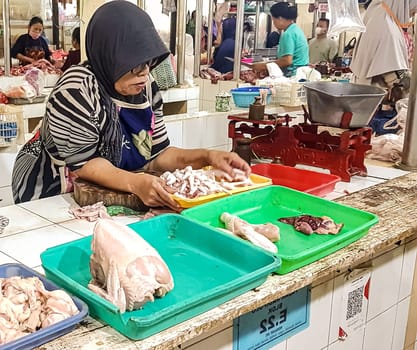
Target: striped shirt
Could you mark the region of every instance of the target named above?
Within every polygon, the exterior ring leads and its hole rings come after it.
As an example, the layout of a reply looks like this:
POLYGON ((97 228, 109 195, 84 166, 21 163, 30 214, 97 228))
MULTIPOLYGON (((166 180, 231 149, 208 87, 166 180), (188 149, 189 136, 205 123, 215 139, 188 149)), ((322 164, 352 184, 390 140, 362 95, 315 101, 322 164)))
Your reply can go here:
MULTIPOLYGON (((68 185, 67 178, 70 172, 81 168, 85 163, 94 158, 101 157, 113 162, 105 142, 107 133, 114 133, 115 125, 110 112, 106 110, 106 105, 100 91, 98 83, 93 73, 86 67, 80 65, 69 68, 64 75, 60 78, 48 99, 40 132, 24 145, 18 154, 14 166, 12 178, 12 187, 14 199, 16 203, 47 197, 71 191, 72 187, 68 185)), ((163 118, 161 94, 155 82, 151 81, 148 94, 152 101, 152 107, 155 117, 155 124, 152 136, 152 147, 150 161, 156 157, 170 145, 163 118)), ((119 135, 120 146, 116 149, 121 149, 122 135, 119 135)), ((121 122, 116 120, 116 124, 121 122)))

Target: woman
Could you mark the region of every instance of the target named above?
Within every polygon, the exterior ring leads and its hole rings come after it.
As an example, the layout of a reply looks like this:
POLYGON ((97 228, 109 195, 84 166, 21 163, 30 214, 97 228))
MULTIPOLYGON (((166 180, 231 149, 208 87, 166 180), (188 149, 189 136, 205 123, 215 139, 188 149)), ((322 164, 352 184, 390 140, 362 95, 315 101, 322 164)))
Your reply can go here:
POLYGON ((88 24, 86 35, 86 52, 88 60, 85 64, 70 67, 57 83, 48 100, 45 116, 39 133, 23 147, 17 156, 13 172, 12 187, 16 203, 55 195, 71 191, 71 179, 75 176, 108 188, 136 194, 149 207, 166 206, 179 211, 179 206, 166 191, 160 178, 143 172, 132 172, 141 169, 153 172, 161 172, 191 165, 195 168, 212 165, 232 175, 234 168, 238 168, 249 174, 250 166, 234 153, 198 149, 188 150, 169 147, 169 142, 162 116, 162 104, 161 95, 155 83, 150 81, 149 71, 170 54, 159 37, 149 16, 141 9, 126 1, 111 1, 98 8, 88 24))
POLYGON ((14 45, 11 50, 11 57, 19 59, 22 65, 30 64, 42 59, 46 59, 47 61, 51 61, 51 53, 48 47, 46 40, 42 37, 42 33, 44 28, 42 19, 39 17, 33 17, 30 21, 28 27, 28 33, 20 36, 19 37, 14 45))
POLYGON ((69 51, 65 61, 61 69, 63 72, 67 70, 70 66, 78 64, 81 60, 80 45, 80 29, 81 28, 77 27, 73 30, 72 35, 72 43, 73 49, 69 51))
MULTIPOLYGON (((277 52, 277 60, 274 61, 283 71, 286 76, 290 77, 295 75, 297 68, 308 65, 309 61, 309 50, 307 41, 303 31, 299 28, 295 22, 297 17, 297 6, 287 2, 280 2, 273 5, 270 10, 274 26, 280 31, 282 31, 277 52)), ((252 66, 255 71, 266 71, 266 63, 257 63, 252 66)))
POLYGON ((218 45, 213 55, 213 63, 210 67, 223 74, 228 72, 233 71, 233 61, 230 60, 230 58, 234 58, 235 40, 236 28, 236 17, 224 19, 222 25, 219 21, 218 28, 222 28, 218 32, 217 38, 214 44, 218 45))
POLYGON ((408 56, 408 50, 405 38, 404 31, 407 27, 411 15, 417 8, 417 0, 373 0, 370 4, 366 12, 363 20, 367 30, 361 34, 354 50, 352 60, 350 66, 354 76, 353 81, 357 83, 366 84, 376 84, 386 88, 392 88, 395 83, 405 83, 401 80, 408 80, 407 73, 409 67, 408 56))

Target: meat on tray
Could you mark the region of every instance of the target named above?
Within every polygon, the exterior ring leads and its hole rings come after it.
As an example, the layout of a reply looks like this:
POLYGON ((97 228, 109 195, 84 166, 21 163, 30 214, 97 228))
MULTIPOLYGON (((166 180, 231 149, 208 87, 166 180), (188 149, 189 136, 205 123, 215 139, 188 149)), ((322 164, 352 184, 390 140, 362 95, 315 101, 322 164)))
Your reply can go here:
POLYGON ((272 242, 277 242, 280 237, 279 228, 271 223, 259 224, 251 224, 237 216, 225 212, 221 214, 220 219, 225 225, 226 229, 233 234, 239 237, 249 241, 255 245, 260 247, 273 253, 277 253, 277 246, 272 242))
POLYGON ((168 191, 176 195, 190 199, 202 196, 229 191, 239 187, 252 185, 252 181, 241 171, 238 169, 234 169, 234 178, 231 177, 225 173, 218 170, 207 170, 201 169, 195 170, 190 166, 188 166, 183 169, 178 169, 173 172, 166 171, 160 176, 163 180, 168 191))
POLYGON ((92 253, 90 261, 90 268, 92 279, 88 286, 90 290, 109 301, 119 308, 121 313, 138 309, 148 301, 154 301, 154 297, 162 297, 174 287, 174 282, 170 270, 158 252, 135 231, 110 219, 99 219, 95 226, 91 246, 92 253))
POLYGON ((330 217, 324 216, 320 217, 308 215, 302 215, 298 216, 288 217, 278 219, 278 221, 294 226, 294 229, 307 235, 311 235, 312 233, 323 234, 336 234, 340 232, 344 225, 343 223, 339 224, 335 223, 330 217))
POLYGON ((7 278, 0 278, 1 317, 0 318, 0 345, 2 345, 68 318, 80 312, 70 296, 62 290, 56 290, 50 291, 46 290, 42 281, 37 277, 31 277, 23 278, 19 276, 15 276, 7 278))

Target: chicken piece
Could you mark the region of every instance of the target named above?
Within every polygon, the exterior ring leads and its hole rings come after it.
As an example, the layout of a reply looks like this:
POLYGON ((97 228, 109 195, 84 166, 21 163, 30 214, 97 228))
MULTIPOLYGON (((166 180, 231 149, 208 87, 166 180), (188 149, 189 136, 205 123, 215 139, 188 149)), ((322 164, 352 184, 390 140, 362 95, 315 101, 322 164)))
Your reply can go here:
POLYGON ((312 233, 321 234, 336 234, 340 232, 344 225, 343 223, 337 224, 330 218, 326 216, 319 217, 315 216, 307 215, 299 215, 301 216, 287 217, 278 219, 278 221, 294 226, 294 229, 307 235, 311 235, 312 233))
POLYGON ((91 248, 93 252, 90 262, 90 267, 92 278, 88 286, 91 290, 109 301, 118 307, 121 313, 137 309, 147 302, 154 300, 154 296, 162 297, 175 286, 169 268, 155 249, 134 231, 127 227, 108 219, 99 219, 95 226, 91 248))
MULTIPOLYGON (((234 234, 239 237, 249 241, 258 246, 273 253, 277 253, 278 251, 277 247, 266 237, 259 232, 256 231, 254 227, 257 225, 252 225, 243 220, 238 217, 225 212, 221 214, 220 220, 224 223, 227 229, 234 234)), ((278 236, 279 238, 279 231, 277 227, 278 236)))

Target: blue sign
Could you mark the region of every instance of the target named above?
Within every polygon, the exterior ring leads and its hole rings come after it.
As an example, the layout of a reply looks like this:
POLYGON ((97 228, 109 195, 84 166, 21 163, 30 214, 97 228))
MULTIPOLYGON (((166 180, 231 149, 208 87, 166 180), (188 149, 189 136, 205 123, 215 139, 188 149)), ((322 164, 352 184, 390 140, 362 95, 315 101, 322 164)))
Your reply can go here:
POLYGON ((234 320, 233 329, 233 350, 259 350, 268 349, 309 326, 310 304, 310 297, 311 291, 310 287, 305 287, 295 292, 261 307, 253 311, 243 315, 234 320))

